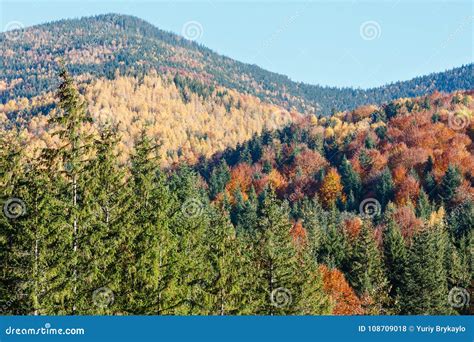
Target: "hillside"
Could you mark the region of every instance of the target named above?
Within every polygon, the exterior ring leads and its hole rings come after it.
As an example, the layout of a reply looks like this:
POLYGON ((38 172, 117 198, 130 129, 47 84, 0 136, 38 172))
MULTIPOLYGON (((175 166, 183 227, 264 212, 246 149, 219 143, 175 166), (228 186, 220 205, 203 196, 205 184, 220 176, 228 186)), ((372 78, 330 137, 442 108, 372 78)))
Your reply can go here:
MULTIPOLYGON (((31 27, 15 34, 18 39, 8 39, 8 34, 0 34, 1 49, 0 54, 0 102, 4 104, 10 100, 22 97, 29 99, 56 88, 58 67, 55 61, 58 57, 63 58, 72 71, 81 81, 88 82, 104 77, 115 80, 119 75, 142 77, 154 70, 161 75, 173 77, 178 74, 207 86, 219 86, 234 90, 240 93, 253 95, 263 100, 286 108, 308 113, 329 114, 333 109, 340 110, 352 109, 363 104, 380 103, 403 97, 413 97, 431 93, 436 90, 450 92, 460 89, 474 89, 473 64, 447 71, 367 90, 344 88, 324 87, 293 82, 288 77, 264 70, 254 65, 245 64, 217 54, 211 50, 174 34, 163 31, 138 18, 122 15, 109 14, 93 17, 60 21, 31 27)), ((199 93, 198 89, 190 89, 199 93)))
MULTIPOLYGON (((113 122, 90 116, 84 97, 104 109, 107 119, 113 119, 107 95, 117 91, 131 97, 113 108, 135 106, 122 110, 151 114, 157 110, 152 99, 161 99, 167 111, 175 107, 186 113, 186 104, 196 108, 202 105, 194 95, 183 98, 174 81, 150 75, 143 78, 120 77, 113 82, 101 80, 81 97, 71 77, 63 70, 55 109, 42 118, 47 124, 5 127, 0 133, 0 191, 4 213, 0 217, 0 305, 6 314, 73 315, 379 315, 383 314, 440 315, 468 314, 473 273, 474 165, 474 105, 473 92, 436 93, 425 97, 400 99, 383 106, 370 105, 338 113, 330 118, 293 114, 290 123, 278 129, 265 129, 248 140, 214 154, 213 158, 202 158, 194 165, 184 162, 164 168, 159 157, 163 149, 147 131, 140 129, 128 151, 119 149, 125 131, 118 132, 113 122)), ((226 103, 232 111, 246 104, 235 105, 227 98, 209 122, 224 120, 226 103)), ((220 90, 215 88, 204 105, 218 105, 220 90)), ((259 110, 271 110, 253 99, 237 97, 239 103, 245 100, 259 110)), ((164 116, 160 126, 175 122, 172 115, 164 116)))
MULTIPOLYGON (((82 97, 87 103, 88 112, 92 121, 91 129, 96 130, 104 125, 111 124, 116 125, 120 136, 119 149, 125 157, 129 155, 134 141, 143 130, 160 144, 160 158, 166 166, 183 161, 193 164, 201 157, 209 157, 214 153, 244 142, 265 129, 276 129, 284 126, 301 115, 262 101, 254 96, 246 95, 221 87, 200 88, 201 97, 187 87, 199 86, 180 77, 162 77, 151 71, 146 77, 118 76, 113 80, 99 79, 82 87, 82 97)), ((57 137, 52 137, 48 120, 57 113, 55 92, 48 92, 31 99, 22 98, 18 101, 10 101, 5 105, 0 105, 0 132, 8 131, 13 126, 19 127, 32 152, 37 147, 52 147, 58 143, 57 137)))

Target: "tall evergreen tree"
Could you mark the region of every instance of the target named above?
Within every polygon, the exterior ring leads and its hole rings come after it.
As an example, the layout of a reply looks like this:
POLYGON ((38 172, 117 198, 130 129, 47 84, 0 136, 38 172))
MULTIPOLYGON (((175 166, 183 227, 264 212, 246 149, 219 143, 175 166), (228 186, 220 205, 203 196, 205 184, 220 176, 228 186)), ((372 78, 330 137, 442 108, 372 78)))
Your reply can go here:
POLYGON ((319 261, 327 265, 331 268, 337 268, 342 271, 344 271, 347 265, 347 258, 349 251, 349 247, 346 235, 343 232, 340 228, 340 218, 337 211, 333 208, 328 217, 327 223, 324 230, 319 250, 319 261))
POLYGON ((320 203, 316 199, 310 200, 307 198, 305 198, 302 203, 301 208, 301 212, 300 214, 308 235, 308 246, 309 252, 313 259, 315 261, 319 260, 319 254, 322 242, 323 234, 323 229, 324 229, 326 220, 325 219, 324 211, 320 203))
POLYGON ((383 232, 383 254, 386 272, 390 287, 390 294, 392 299, 395 312, 399 312, 400 308, 400 297, 404 287, 405 272, 407 265, 407 248, 399 227, 393 219, 392 216, 394 209, 393 204, 388 204, 384 219, 385 223, 385 228, 383 232))
POLYGON ((432 207, 428 196, 425 191, 421 189, 419 194, 417 203, 416 208, 416 213, 418 217, 424 220, 428 219, 432 211, 432 207))
POLYGON ((376 198, 380 203, 383 209, 385 208, 389 201, 393 200, 394 194, 394 184, 390 170, 387 168, 382 171, 379 179, 376 184, 375 188, 376 198))
POLYGON ((448 305, 448 299, 447 276, 445 267, 446 241, 444 227, 440 224, 433 227, 426 227, 414 235, 408 254, 409 263, 405 274, 404 287, 404 291, 402 295, 401 314, 428 314, 430 315, 449 314, 451 311, 448 305))
POLYGON ((271 315, 295 313, 301 294, 301 280, 295 277, 299 269, 297 254, 290 234, 291 224, 288 217, 289 209, 286 204, 281 205, 275 197, 274 192, 269 192, 263 200, 260 212, 259 226, 258 259, 259 271, 261 275, 260 288, 261 299, 264 304, 257 313, 271 315))
POLYGON ((211 199, 215 199, 217 195, 225 190, 225 185, 229 182, 230 178, 230 173, 229 168, 225 160, 222 160, 216 168, 214 168, 211 174, 209 182, 209 193, 211 199))
POLYGON ((207 246, 205 237, 206 231, 210 224, 210 210, 207 196, 199 185, 196 173, 187 166, 183 166, 173 173, 169 183, 169 188, 174 199, 174 203, 171 210, 171 221, 170 225, 171 231, 176 240, 175 254, 177 259, 174 267, 173 292, 174 305, 171 312, 175 314, 198 314, 202 312, 205 299, 206 276, 209 264, 205 257, 207 246))
POLYGON ((340 168, 340 171, 342 183, 344 187, 344 191, 347 196, 347 208, 350 210, 354 210, 358 209, 362 186, 360 177, 358 173, 354 170, 350 162, 349 162, 344 155, 340 168))
POLYGON ((64 261, 64 272, 60 273, 62 288, 61 294, 56 297, 57 305, 61 305, 64 313, 76 314, 78 303, 90 297, 87 287, 78 288, 85 283, 80 279, 86 278, 87 274, 79 274, 79 270, 84 261, 80 243, 87 234, 86 230, 89 225, 91 204, 83 193, 87 187, 87 176, 90 171, 90 157, 93 151, 92 134, 88 128, 91 118, 87 111, 87 104, 81 97, 74 83, 72 78, 63 66, 60 73, 62 81, 57 91, 58 103, 58 113, 49 119, 49 123, 53 128, 53 135, 58 136, 60 142, 58 148, 44 149, 43 158, 46 167, 50 170, 62 170, 62 176, 54 175, 56 182, 54 182, 56 197, 63 207, 62 225, 64 232, 64 240, 71 240, 71 253, 61 255, 64 261))
POLYGON ((247 314, 255 312, 258 306, 257 302, 252 299, 255 297, 255 282, 250 282, 254 270, 252 260, 248 258, 243 248, 242 239, 237 238, 234 227, 230 224, 227 213, 223 213, 213 209, 209 225, 204 236, 206 244, 204 259, 209 266, 205 274, 204 287, 204 299, 201 314, 223 315, 236 314, 247 314))
POLYGON ((323 281, 319 266, 316 262, 309 244, 304 244, 296 247, 300 248, 298 249, 299 268, 295 276, 301 280, 301 294, 297 304, 297 313, 301 315, 326 315, 331 313, 331 304, 327 294, 324 291, 323 281))
POLYGON ((366 309, 366 313, 377 314, 381 314, 386 313, 386 309, 388 305, 388 285, 384 270, 382 257, 375 240, 373 228, 367 221, 363 225, 354 243, 349 262, 351 266, 348 278, 351 284, 360 296, 367 298, 366 309))
POLYGON ((122 289, 121 278, 121 262, 126 261, 121 254, 124 242, 129 242, 126 237, 132 229, 131 223, 134 216, 134 206, 131 189, 125 184, 127 175, 124 168, 118 162, 117 146, 119 139, 116 126, 104 126, 95 140, 96 154, 90 165, 91 172, 88 176, 87 185, 83 195, 92 205, 90 222, 82 239, 84 260, 80 272, 87 275, 82 281, 88 284, 90 296, 81 305, 81 314, 107 313, 120 312, 120 307, 112 302, 112 297, 100 298, 102 291, 104 296, 113 296, 115 292, 118 296, 122 289))
POLYGON ((170 214, 171 198, 168 188, 165 183, 165 175, 161 172, 157 158, 157 146, 142 131, 135 144, 135 151, 131 159, 131 169, 130 188, 134 201, 131 211, 132 215, 129 231, 124 231, 121 237, 120 258, 121 271, 120 282, 121 286, 118 300, 126 312, 145 314, 161 314, 171 305, 169 292, 171 287, 173 256, 174 242, 169 228, 170 222, 169 218, 170 214))
POLYGON ((447 206, 454 197, 456 193, 457 188, 461 185, 461 175, 458 169, 454 165, 450 165, 447 170, 441 181, 439 188, 439 197, 447 206))
POLYGON ((258 223, 258 201, 256 193, 253 186, 249 192, 248 198, 240 212, 240 216, 239 221, 237 227, 237 232, 243 232, 241 231, 249 232, 253 232, 256 230, 258 223))

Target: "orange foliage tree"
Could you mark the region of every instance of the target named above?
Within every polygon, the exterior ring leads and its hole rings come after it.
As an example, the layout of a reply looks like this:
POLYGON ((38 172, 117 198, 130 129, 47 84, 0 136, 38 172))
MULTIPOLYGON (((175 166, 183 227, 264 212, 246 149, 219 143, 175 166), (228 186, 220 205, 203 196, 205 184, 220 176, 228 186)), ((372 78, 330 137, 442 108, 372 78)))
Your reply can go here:
POLYGON ((306 230, 303 226, 301 220, 297 220, 293 225, 290 232, 293 239, 293 240, 297 246, 304 246, 307 242, 307 234, 306 230))
POLYGON ((364 314, 360 300, 346 280, 342 272, 336 269, 330 269, 324 265, 320 265, 320 269, 323 279, 323 283, 324 289, 331 299, 334 305, 332 314, 336 315, 360 315, 364 314))
POLYGON ((226 189, 231 199, 232 199, 236 191, 240 190, 244 199, 247 200, 247 193, 252 183, 253 170, 251 166, 246 163, 241 163, 231 170, 231 178, 226 187, 226 189))
POLYGON ((337 199, 339 198, 343 201, 345 201, 345 197, 343 191, 343 187, 341 183, 341 178, 340 176, 335 168, 331 168, 328 173, 325 177, 322 185, 320 189, 320 197, 326 207, 331 207, 335 205, 337 199))

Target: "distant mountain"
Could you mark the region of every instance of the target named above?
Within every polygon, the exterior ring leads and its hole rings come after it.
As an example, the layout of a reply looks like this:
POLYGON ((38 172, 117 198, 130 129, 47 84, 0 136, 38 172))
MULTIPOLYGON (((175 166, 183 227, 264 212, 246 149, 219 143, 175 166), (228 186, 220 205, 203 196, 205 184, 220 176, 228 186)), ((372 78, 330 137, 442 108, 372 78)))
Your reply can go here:
POLYGON ((460 89, 474 89, 473 64, 434 74, 367 90, 347 88, 325 87, 294 82, 286 76, 267 71, 255 65, 246 64, 218 54, 203 46, 174 34, 163 31, 136 17, 113 14, 61 21, 30 27, 21 31, 0 34, 0 100, 4 105, 8 100, 20 97, 32 98, 57 86, 57 58, 63 58, 71 71, 81 80, 90 81, 100 77, 112 79, 120 75, 142 76, 154 70, 167 75, 177 75, 181 78, 189 78, 198 85, 189 89, 198 93, 208 86, 220 85, 240 92, 254 95, 268 102, 305 112, 330 113, 332 109, 343 110, 370 103, 382 103, 396 98, 420 96, 437 90, 448 92, 460 89))

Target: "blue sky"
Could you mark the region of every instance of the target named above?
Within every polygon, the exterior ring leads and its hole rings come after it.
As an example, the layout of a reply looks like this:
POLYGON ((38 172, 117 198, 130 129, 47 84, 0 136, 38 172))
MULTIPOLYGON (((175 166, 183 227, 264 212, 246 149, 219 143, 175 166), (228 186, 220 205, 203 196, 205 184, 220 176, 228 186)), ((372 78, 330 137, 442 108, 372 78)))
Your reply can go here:
POLYGON ((473 5, 472 1, 409 1, 405 0, 383 1, 324 1, 302 2, 278 1, 226 1, 212 0, 188 2, 175 0, 169 1, 82 0, 78 1, 40 0, 32 1, 18 0, 10 1, 0 0, 0 27, 2 31, 12 22, 20 22, 26 26, 66 18, 71 18, 112 12, 135 15, 148 21, 162 29, 181 34, 186 23, 193 22, 199 33, 196 40, 215 51, 241 61, 258 65, 266 69, 287 75, 293 80, 316 84, 338 86, 371 87, 430 73, 441 71, 472 62, 474 53, 473 46, 474 20, 473 5))

